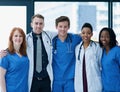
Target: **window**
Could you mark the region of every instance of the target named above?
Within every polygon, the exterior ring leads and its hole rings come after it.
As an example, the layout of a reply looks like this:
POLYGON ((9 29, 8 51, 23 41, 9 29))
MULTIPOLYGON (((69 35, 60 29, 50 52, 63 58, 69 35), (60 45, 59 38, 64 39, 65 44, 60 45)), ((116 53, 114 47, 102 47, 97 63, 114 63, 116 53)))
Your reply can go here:
POLYGON ((1 23, 0 28, 0 37, 2 37, 2 39, 0 39, 0 50, 6 49, 8 46, 8 39, 12 28, 16 26, 17 27, 21 27, 25 32, 26 34, 26 6, 0 6, 0 25, 1 23))
POLYGON ((114 4, 113 2, 113 28, 116 34, 117 41, 118 41, 120 45, 120 3, 119 2, 115 2, 114 4))
POLYGON ((108 3, 106 2, 35 2, 35 12, 34 12, 35 14, 39 13, 43 15, 45 18, 45 28, 43 29, 48 30, 54 31, 56 30, 55 27, 55 20, 58 16, 62 16, 64 15, 69 17, 71 22, 71 26, 69 31, 75 33, 80 33, 81 27, 85 22, 88 22, 92 24, 94 31, 93 39, 96 40, 98 40, 98 35, 99 31, 103 28, 101 27, 108 26, 108 3))

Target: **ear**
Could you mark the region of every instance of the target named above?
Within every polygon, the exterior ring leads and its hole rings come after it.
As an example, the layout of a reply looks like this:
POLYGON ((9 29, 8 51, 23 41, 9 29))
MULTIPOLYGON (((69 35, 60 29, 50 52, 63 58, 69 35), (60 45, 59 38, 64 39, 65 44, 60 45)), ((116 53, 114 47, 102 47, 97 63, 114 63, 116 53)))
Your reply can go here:
POLYGON ((93 36, 93 32, 92 31, 91 36, 93 36))
POLYGON ((56 28, 57 30, 57 25, 56 28))
POLYGON ((45 23, 44 22, 43 27, 45 27, 45 23))
POLYGON ((32 28, 33 26, 32 21, 30 24, 32 28))

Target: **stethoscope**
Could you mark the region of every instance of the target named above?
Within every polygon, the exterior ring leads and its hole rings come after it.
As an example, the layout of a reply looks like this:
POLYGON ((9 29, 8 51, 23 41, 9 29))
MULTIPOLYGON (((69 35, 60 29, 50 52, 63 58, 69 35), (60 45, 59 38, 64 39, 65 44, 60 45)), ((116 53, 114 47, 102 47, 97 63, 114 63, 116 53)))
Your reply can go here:
MULTIPOLYGON (((82 47, 84 42, 82 42, 79 49, 78 55, 78 59, 80 62, 80 55, 82 47)), ((91 47, 93 42, 96 46, 96 43, 95 42, 91 40, 91 41, 90 45, 91 47)))
MULTIPOLYGON (((72 49, 72 39, 68 33, 67 38, 67 53, 72 53, 73 52, 72 49)), ((53 53, 56 54, 57 52, 57 43, 58 35, 54 37, 53 40, 53 53)))
POLYGON ((80 56, 82 45, 83 47, 83 41, 82 44, 80 46, 78 55, 78 59, 80 62, 80 56))
MULTIPOLYGON (((51 44, 49 45, 52 46, 52 40, 48 34, 44 31, 43 31, 46 35, 48 37, 49 41, 46 42, 51 44)), ((29 38, 33 38, 31 34, 28 34, 27 38, 26 38, 28 42, 29 38)), ((30 47, 32 46, 27 45, 30 47)))

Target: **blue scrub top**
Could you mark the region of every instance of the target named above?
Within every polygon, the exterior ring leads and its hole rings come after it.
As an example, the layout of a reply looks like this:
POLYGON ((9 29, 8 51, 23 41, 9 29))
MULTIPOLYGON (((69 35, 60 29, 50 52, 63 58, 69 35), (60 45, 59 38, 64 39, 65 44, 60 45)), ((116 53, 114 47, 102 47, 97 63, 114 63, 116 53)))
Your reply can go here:
POLYGON ((21 57, 16 54, 8 54, 0 60, 0 67, 4 68, 5 70, 6 68, 5 82, 6 80, 6 88, 7 92, 28 92, 28 73, 29 65, 29 61, 27 56, 23 56, 21 57))
POLYGON ((104 92, 110 91, 111 92, 120 92, 120 47, 116 46, 114 47, 106 54, 105 48, 103 51, 102 62, 101 60, 102 64, 102 79, 104 92))
POLYGON ((74 78, 75 68, 75 48, 81 41, 82 40, 80 36, 78 35, 69 34, 69 37, 68 35, 66 39, 63 43, 58 37, 55 39, 54 38, 52 42, 53 44, 53 53, 52 51, 53 55, 53 62, 52 60, 53 64, 52 62, 53 71, 53 75, 55 80, 65 80, 74 78))

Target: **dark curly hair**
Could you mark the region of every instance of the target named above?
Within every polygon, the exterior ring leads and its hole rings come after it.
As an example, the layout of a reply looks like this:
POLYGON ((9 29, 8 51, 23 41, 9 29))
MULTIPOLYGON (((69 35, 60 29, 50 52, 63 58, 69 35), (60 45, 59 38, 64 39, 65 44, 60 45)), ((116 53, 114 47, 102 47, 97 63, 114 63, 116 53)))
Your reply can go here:
POLYGON ((111 28, 106 27, 102 28, 99 34, 99 41, 100 47, 103 47, 103 45, 101 41, 100 40, 101 34, 103 31, 107 31, 109 33, 110 39, 110 44, 109 42, 110 46, 110 49, 117 45, 118 43, 116 39, 116 36, 113 29, 111 28))

